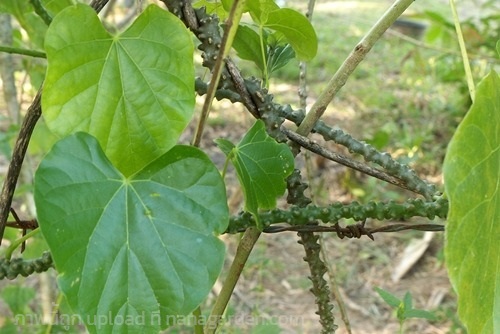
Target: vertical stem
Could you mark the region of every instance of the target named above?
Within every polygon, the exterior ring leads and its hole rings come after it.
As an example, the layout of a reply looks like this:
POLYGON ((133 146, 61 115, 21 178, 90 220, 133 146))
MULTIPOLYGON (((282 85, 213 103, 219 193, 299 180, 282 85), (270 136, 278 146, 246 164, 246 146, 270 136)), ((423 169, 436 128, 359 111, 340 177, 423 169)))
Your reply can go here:
MULTIPOLYGON (((300 61, 299 66, 299 106, 306 111, 308 94, 307 93, 307 63, 304 61, 300 61)), ((314 10, 316 0, 309 0, 307 9, 306 16, 311 23, 314 10)))
POLYGON ((200 117, 195 133, 193 142, 193 146, 200 146, 201 138, 205 124, 209 114, 213 99, 214 99, 222 71, 225 64, 225 60, 229 53, 243 12, 246 0, 235 0, 231 9, 230 14, 226 23, 226 28, 223 36, 220 50, 214 68, 200 117))
POLYGON ((199 306, 193 311, 193 315, 195 319, 194 329, 195 333, 196 334, 203 334, 203 328, 201 320, 201 314, 202 316, 201 307, 199 306))
MULTIPOLYGON (((303 245, 306 253, 304 260, 308 263, 311 274, 310 278, 313 286, 312 291, 316 298, 316 302, 318 309, 317 313, 320 318, 320 322, 323 328, 321 333, 332 333, 336 331, 335 319, 332 312, 333 306, 330 302, 330 290, 326 281, 322 277, 325 272, 328 272, 330 277, 333 277, 329 267, 322 262, 320 257, 323 247, 320 237, 315 236, 313 232, 298 232, 300 239, 299 243, 303 245)), ((300 70, 299 79, 299 91, 300 107, 306 111, 307 103, 307 64, 301 60, 299 66, 300 70)), ((306 168, 308 183, 311 184, 311 161, 310 152, 306 150, 305 155, 306 168)), ((314 10, 315 0, 309 0, 306 16, 311 22, 314 10)), ((311 196, 311 200, 314 204, 314 191, 310 188, 311 196)), ((347 326, 350 334, 350 329, 348 325, 347 326)))
POLYGON ((249 256, 253 248, 261 233, 256 227, 250 227, 245 232, 238 246, 235 257, 231 265, 229 272, 207 322, 205 328, 205 333, 210 334, 215 332, 217 328, 238 280, 249 256))
POLYGON ((37 94, 32 104, 28 109, 27 113, 23 121, 19 135, 15 144, 12 157, 2 189, 0 196, 0 245, 2 240, 14 193, 24 159, 32 133, 37 122, 41 115, 41 89, 37 94))
POLYGON ((352 334, 352 330, 349 318, 344 301, 340 292, 332 269, 333 267, 329 260, 328 254, 329 254, 326 248, 324 240, 324 236, 322 233, 320 236, 319 242, 321 246, 321 254, 326 266, 328 270, 328 275, 332 293, 336 301, 340 311, 342 320, 345 324, 347 333, 352 334))
POLYGON ((337 93, 345 84, 349 77, 371 49, 375 43, 383 34, 396 20, 415 0, 396 0, 395 2, 355 47, 347 58, 328 83, 327 88, 322 92, 313 106, 297 130, 297 133, 306 137, 314 126, 317 121, 324 113, 328 105, 333 99, 337 93))
POLYGON ((474 102, 475 96, 475 87, 472 75, 472 73, 463 36, 459 19, 454 0, 450 0, 450 6, 451 8, 458 39, 460 49, 467 82, 469 92, 472 102, 474 102))
POLYGON ((259 26, 259 36, 261 52, 263 63, 264 68, 263 69, 263 87, 269 88, 269 73, 267 65, 267 60, 264 40, 264 35, 263 26, 261 23, 259 26))

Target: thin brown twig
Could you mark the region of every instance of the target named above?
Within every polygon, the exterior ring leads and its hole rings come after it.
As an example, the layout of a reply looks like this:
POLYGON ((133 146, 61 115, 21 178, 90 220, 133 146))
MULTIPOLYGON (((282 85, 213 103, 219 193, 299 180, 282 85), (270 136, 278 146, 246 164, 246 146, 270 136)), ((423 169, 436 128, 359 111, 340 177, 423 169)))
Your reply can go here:
POLYGON ((357 230, 361 233, 354 233, 353 228, 352 227, 357 225, 348 225, 344 228, 337 224, 331 226, 313 225, 314 224, 297 226, 283 225, 274 225, 264 229, 263 233, 276 233, 288 231, 299 232, 297 231, 320 232, 332 232, 341 233, 341 238, 347 237, 348 238, 359 238, 363 235, 369 235, 377 233, 400 232, 398 231, 409 230, 426 231, 437 232, 444 231, 444 225, 436 224, 412 224, 397 223, 393 224, 390 224, 374 228, 365 228, 365 231, 357 230))
POLYGON ((14 193, 24 159, 32 133, 37 122, 41 115, 41 90, 39 90, 33 102, 29 108, 22 124, 19 135, 15 144, 12 157, 2 189, 0 196, 0 244, 1 244, 7 220, 11 206, 14 193))
POLYGON ((338 163, 371 176, 404 189, 414 191, 405 184, 403 180, 390 175, 383 171, 369 166, 360 162, 351 159, 343 155, 331 151, 314 142, 306 137, 300 135, 295 132, 282 127, 282 132, 286 134, 288 138, 302 147, 327 159, 338 163))
POLYGON ((247 88, 243 78, 240 71, 229 56, 226 61, 226 68, 230 74, 237 92, 240 96, 243 104, 248 110, 256 119, 260 119, 260 115, 258 109, 249 92, 247 88))

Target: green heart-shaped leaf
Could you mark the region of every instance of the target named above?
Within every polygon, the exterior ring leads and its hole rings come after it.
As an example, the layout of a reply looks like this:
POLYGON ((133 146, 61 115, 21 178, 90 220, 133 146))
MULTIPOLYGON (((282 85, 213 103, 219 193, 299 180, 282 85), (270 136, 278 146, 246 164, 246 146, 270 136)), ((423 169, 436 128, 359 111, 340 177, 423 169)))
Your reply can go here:
POLYGON ((86 133, 77 133, 58 142, 40 164, 35 176, 35 198, 41 230, 50 248, 59 275, 59 284, 70 305, 85 321, 90 332, 108 333, 123 332, 154 332, 167 326, 174 315, 187 315, 207 296, 221 269, 224 257, 224 245, 215 235, 224 231, 228 223, 228 211, 224 184, 218 171, 205 154, 196 148, 178 145, 151 163, 132 177, 126 178, 107 160, 96 139, 86 133))
POLYGON ((242 185, 245 198, 245 209, 253 214, 257 217, 259 209, 271 209, 276 207, 276 198, 284 193, 286 186, 285 178, 290 175, 294 167, 294 158, 288 146, 283 143, 278 143, 271 137, 266 134, 264 121, 258 120, 248 132, 237 146, 224 139, 217 139, 216 143, 231 161, 235 168, 241 185, 242 185))
POLYGON ((461 320, 467 326, 469 333, 500 333, 500 322, 498 316, 500 312, 500 136, 500 78, 493 70, 478 86, 475 100, 471 108, 457 129, 449 145, 443 167, 445 188, 450 204, 446 233, 445 256, 450 279, 458 295, 458 311, 461 320))
POLYGON ((55 17, 47 32, 45 45, 48 62, 48 68, 42 100, 43 114, 50 129, 61 137, 79 131, 88 132, 97 138, 112 163, 126 176, 131 175, 173 147, 192 116, 194 105, 194 89, 193 48, 192 37, 178 18, 154 5, 149 6, 124 33, 113 37, 105 30, 94 11, 89 7, 81 4, 65 9, 55 17))
POLYGON ((283 33, 297 55, 298 58, 302 60, 310 60, 316 56, 318 44, 317 36, 313 27, 310 22, 305 16, 294 10, 287 8, 280 8, 280 9, 269 12, 264 26, 283 33))
POLYGON ((262 72, 264 69, 264 61, 262 55, 259 35, 253 29, 246 25, 240 25, 236 33, 233 43, 233 48, 237 51, 237 55, 241 58, 246 60, 253 61, 262 72))

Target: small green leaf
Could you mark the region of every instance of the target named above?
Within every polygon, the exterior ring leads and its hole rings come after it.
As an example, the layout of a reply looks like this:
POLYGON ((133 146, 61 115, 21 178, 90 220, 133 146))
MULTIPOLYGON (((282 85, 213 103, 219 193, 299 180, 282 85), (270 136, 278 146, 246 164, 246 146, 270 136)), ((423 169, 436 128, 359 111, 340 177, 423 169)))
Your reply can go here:
POLYGON ((48 69, 42 97, 43 114, 49 128, 60 137, 79 131, 88 132, 97 138, 112 163, 126 176, 131 175, 173 147, 191 118, 194 108, 194 89, 193 48, 192 37, 179 19, 172 14, 153 5, 149 6, 126 31, 117 36, 111 36, 103 27, 94 10, 85 5, 81 4, 67 8, 55 17, 47 32, 45 47, 48 61, 48 69))
POLYGON ((269 73, 272 73, 277 70, 285 66, 291 60, 295 58, 295 53, 293 49, 289 43, 284 45, 269 46, 268 55, 268 59, 267 64, 269 69, 269 73))
POLYGON ((227 140, 216 140, 217 144, 230 159, 236 170, 245 198, 245 209, 256 216, 260 209, 271 209, 276 207, 276 198, 284 193, 286 186, 285 178, 293 172, 294 164, 294 158, 288 146, 283 143, 279 144, 271 137, 267 135, 263 121, 258 120, 254 125, 247 133, 237 146, 233 148, 229 151, 230 147, 227 140))
POLYGON ((401 300, 397 297, 389 292, 380 288, 376 287, 375 289, 376 291, 385 302, 390 306, 394 308, 398 308, 400 306, 401 302, 401 300))
POLYGON ((404 309, 407 310, 411 310, 413 308, 412 301, 412 297, 410 292, 406 292, 405 297, 404 295, 403 301, 404 309))
POLYGON ((168 325, 167 320, 176 315, 187 315, 205 299, 220 272, 224 258, 224 244, 215 236, 227 229, 228 215, 225 187, 218 170, 202 151, 190 146, 176 146, 131 177, 126 178, 108 161, 95 138, 80 132, 58 142, 40 164, 35 176, 35 199, 40 227, 52 254, 59 277, 59 285, 73 310, 82 317, 91 333, 139 332, 148 333, 157 332, 168 325), (92 321, 103 317, 108 321, 103 323, 92 321))
POLYGON ((215 141, 217 145, 226 156, 229 156, 232 152, 235 147, 235 145, 231 142, 225 139, 219 138, 221 139, 216 139, 215 141))
POLYGON ((458 313, 462 322, 466 325, 470 333, 500 333, 500 255, 500 102, 500 79, 497 73, 492 71, 478 85, 475 100, 471 108, 457 129, 449 145, 443 167, 445 188, 450 204, 446 234, 445 252, 447 267, 452 284, 458 295, 458 313))
POLYGON ((405 319, 412 318, 421 318, 429 320, 435 320, 437 319, 435 315, 431 312, 425 310, 415 309, 408 309, 410 310, 406 310, 404 314, 405 318, 405 319))
POLYGON ((266 27, 283 33, 294 50, 300 60, 310 60, 316 56, 318 46, 317 37, 314 29, 309 20, 305 16, 294 10, 287 8, 282 8, 268 13, 267 20, 264 25, 266 27))
POLYGON ((268 13, 272 11, 277 10, 280 8, 273 0, 247 0, 246 3, 247 8, 254 22, 260 25, 265 25, 268 17, 268 13))
POLYGON ((260 38, 257 32, 256 32, 251 28, 245 25, 240 25, 235 36, 232 47, 237 51, 238 58, 239 57, 242 59, 248 60, 254 62, 261 71, 264 71, 264 62, 262 58, 262 55, 260 43, 260 38))

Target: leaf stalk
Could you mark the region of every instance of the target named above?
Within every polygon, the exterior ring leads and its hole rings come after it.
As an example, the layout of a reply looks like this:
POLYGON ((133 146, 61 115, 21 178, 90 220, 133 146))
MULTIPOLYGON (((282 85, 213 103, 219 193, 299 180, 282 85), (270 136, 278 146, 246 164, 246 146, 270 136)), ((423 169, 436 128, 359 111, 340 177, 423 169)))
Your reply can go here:
POLYGON ((235 257, 232 263, 226 279, 208 320, 205 326, 205 333, 210 334, 215 333, 224 312, 226 308, 233 291, 251 252, 261 233, 256 227, 250 227, 245 232, 238 246, 235 257))

